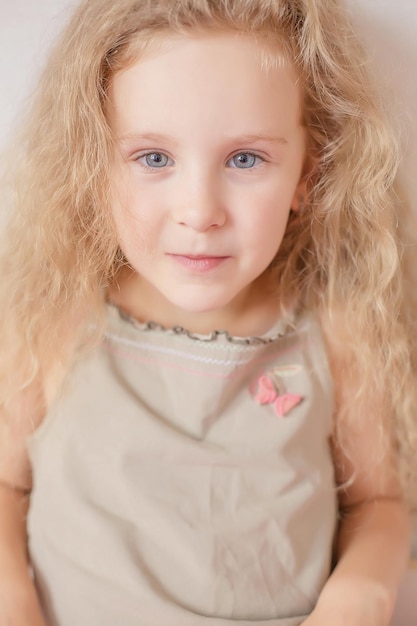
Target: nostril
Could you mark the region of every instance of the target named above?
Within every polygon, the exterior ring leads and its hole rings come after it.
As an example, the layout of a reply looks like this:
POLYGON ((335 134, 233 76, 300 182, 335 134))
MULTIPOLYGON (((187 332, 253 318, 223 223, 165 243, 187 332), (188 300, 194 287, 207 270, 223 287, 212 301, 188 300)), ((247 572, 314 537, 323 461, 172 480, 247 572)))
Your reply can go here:
POLYGON ((226 221, 226 212, 222 209, 218 208, 202 209, 195 209, 186 209, 178 211, 174 215, 174 219, 179 225, 187 227, 197 231, 205 231, 211 229, 217 229, 223 227, 226 221))

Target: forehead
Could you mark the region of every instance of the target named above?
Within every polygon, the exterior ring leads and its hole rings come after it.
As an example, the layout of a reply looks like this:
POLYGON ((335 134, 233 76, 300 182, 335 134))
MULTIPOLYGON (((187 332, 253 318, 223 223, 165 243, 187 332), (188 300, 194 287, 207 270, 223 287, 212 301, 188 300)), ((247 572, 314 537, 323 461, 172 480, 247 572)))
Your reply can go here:
POLYGON ((174 121, 193 121, 199 113, 201 124, 238 125, 240 119, 262 117, 268 120, 283 118, 299 122, 301 118, 301 98, 299 82, 295 68, 278 42, 251 35, 234 32, 221 33, 173 34, 157 38, 148 44, 138 60, 114 76, 109 89, 110 109, 110 123, 117 134, 122 133, 131 125, 138 122, 152 125, 154 117, 159 123, 169 124, 174 121))

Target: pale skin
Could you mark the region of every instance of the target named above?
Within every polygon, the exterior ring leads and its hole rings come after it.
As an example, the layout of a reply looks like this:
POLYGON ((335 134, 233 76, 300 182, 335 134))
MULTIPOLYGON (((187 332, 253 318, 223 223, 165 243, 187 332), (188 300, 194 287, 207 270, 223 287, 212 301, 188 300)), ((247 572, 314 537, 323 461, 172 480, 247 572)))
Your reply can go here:
MULTIPOLYGON (((306 132, 301 123, 302 101, 296 75, 289 62, 266 70, 261 64, 261 45, 248 36, 222 33, 183 37, 169 36, 151 47, 143 59, 115 77, 110 90, 109 121, 116 140, 114 163, 114 219, 122 248, 130 264, 109 291, 110 299, 142 322, 149 319, 167 326, 180 325, 198 333, 223 328, 235 335, 259 335, 266 331, 276 318, 278 304, 270 283, 267 269, 281 243, 290 211, 297 211, 306 191, 304 179, 310 165, 306 149, 306 132)), ((370 443, 382 438, 372 414, 378 408, 378 399, 370 399, 368 414, 351 421, 355 444, 348 460, 336 440, 333 445, 337 482, 342 485, 355 471, 355 480, 340 493, 341 519, 336 548, 337 564, 304 626, 388 626, 408 554, 409 521, 397 484, 391 477, 391 455, 381 455, 378 463, 369 460, 370 443)), ((44 624, 28 568, 24 519, 30 487, 30 470, 25 441, 45 415, 45 382, 36 382, 15 407, 17 421, 6 451, 1 450, 0 521, 0 626, 40 626, 44 624)), ((345 390, 343 346, 335 342, 332 321, 323 321, 339 407, 348 402, 350 390, 345 390)))

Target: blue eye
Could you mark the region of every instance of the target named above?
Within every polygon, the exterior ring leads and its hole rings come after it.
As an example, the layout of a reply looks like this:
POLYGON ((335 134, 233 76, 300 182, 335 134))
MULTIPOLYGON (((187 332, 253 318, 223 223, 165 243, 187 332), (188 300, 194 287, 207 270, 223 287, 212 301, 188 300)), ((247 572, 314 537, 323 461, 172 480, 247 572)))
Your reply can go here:
POLYGON ((242 152, 233 156, 228 162, 229 166, 234 168, 245 169, 250 169, 259 164, 260 161, 263 161, 263 159, 257 155, 249 152, 242 152))
POLYGON ((170 160, 168 156, 163 153, 157 152, 151 152, 141 156, 136 159, 146 167, 154 169, 161 169, 165 167, 170 164, 170 160))

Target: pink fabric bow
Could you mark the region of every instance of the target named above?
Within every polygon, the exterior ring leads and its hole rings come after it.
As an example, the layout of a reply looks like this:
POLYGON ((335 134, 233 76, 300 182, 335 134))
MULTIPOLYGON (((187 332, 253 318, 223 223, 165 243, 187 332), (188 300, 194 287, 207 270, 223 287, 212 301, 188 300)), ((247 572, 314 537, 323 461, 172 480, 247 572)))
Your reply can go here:
POLYGON ((286 415, 296 406, 302 401, 302 396, 297 394, 287 393, 280 395, 278 393, 275 385, 269 376, 264 375, 259 378, 258 383, 257 392, 254 399, 260 404, 273 404, 275 412, 279 417, 283 417, 286 415))

